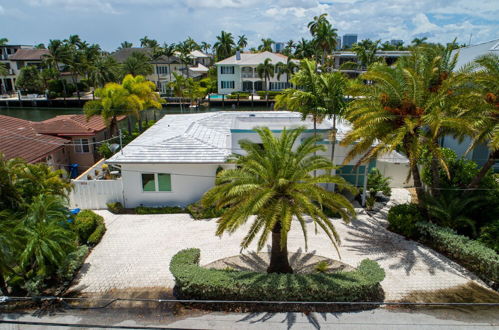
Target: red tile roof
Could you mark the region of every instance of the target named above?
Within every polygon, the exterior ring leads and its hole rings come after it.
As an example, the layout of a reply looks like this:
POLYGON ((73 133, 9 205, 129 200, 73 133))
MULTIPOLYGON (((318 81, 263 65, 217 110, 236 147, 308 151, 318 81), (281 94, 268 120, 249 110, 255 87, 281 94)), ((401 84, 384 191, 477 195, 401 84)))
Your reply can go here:
POLYGON ((38 161, 53 152, 63 147, 65 143, 71 142, 65 139, 46 135, 38 134, 33 127, 34 122, 3 115, 0 115, 0 153, 3 153, 7 159, 14 158, 22 158, 29 162, 33 163, 38 161))
MULTIPOLYGON (((88 122, 85 115, 73 114, 75 115, 60 115, 50 119, 34 124, 34 128, 38 133, 62 136, 78 136, 87 135, 92 136, 106 128, 106 126, 101 116, 93 116, 88 119, 88 122)), ((119 116, 117 121, 123 120, 126 116, 119 116)))
POLYGON ((46 49, 23 49, 21 48, 16 51, 13 55, 9 56, 9 60, 13 60, 14 61, 18 60, 20 61, 35 60, 39 61, 42 60, 44 55, 48 55, 49 51, 46 49))

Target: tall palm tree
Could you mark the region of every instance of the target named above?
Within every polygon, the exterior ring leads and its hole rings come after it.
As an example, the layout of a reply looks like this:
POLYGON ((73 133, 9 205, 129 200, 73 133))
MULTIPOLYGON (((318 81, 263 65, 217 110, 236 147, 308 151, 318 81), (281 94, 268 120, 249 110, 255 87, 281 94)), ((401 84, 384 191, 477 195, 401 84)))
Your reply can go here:
POLYGON ((314 16, 312 21, 310 21, 307 25, 311 34, 313 36, 315 35, 317 30, 322 23, 326 21, 327 21, 327 13, 324 13, 318 16, 314 16))
POLYGON ((217 40, 213 46, 218 61, 220 61, 224 59, 233 55, 234 54, 234 50, 235 44, 232 34, 224 31, 223 32, 222 30, 220 35, 216 37, 218 39, 217 40))
POLYGON ((256 68, 256 71, 260 79, 264 79, 264 90, 268 90, 267 82, 272 76, 273 78, 275 73, 274 66, 271 62, 273 61, 269 58, 266 58, 263 63, 258 64, 256 68))
POLYGON ((116 82, 120 74, 120 65, 113 57, 109 56, 101 56, 95 61, 90 70, 89 77, 88 77, 94 87, 94 91, 97 87, 103 87, 106 83, 111 82, 116 82))
POLYGON ((262 38, 261 40, 262 44, 258 47, 258 50, 261 52, 267 51, 272 52, 272 46, 275 42, 272 39, 268 38, 262 38))
POLYGON ((200 46, 204 53, 208 53, 211 48, 211 45, 208 43, 203 41, 200 46))
MULTIPOLYGON (((61 75, 60 64, 67 63, 71 56, 71 51, 67 44, 64 43, 60 40, 50 40, 47 49, 49 50, 49 54, 43 55, 43 59, 47 66, 55 70, 57 70, 58 74, 58 78, 61 79, 61 75)), ((66 96, 66 86, 64 80, 63 81, 64 96, 66 96)))
POLYGON ((294 56, 300 59, 302 59, 309 58, 313 56, 315 52, 313 47, 312 42, 308 41, 303 38, 296 44, 294 56))
POLYGON ((117 117, 121 115, 133 115, 138 118, 141 111, 152 108, 162 109, 161 105, 164 101, 155 90, 156 87, 154 83, 146 80, 143 76, 138 76, 126 75, 121 84, 113 83, 108 83, 102 88, 96 90, 95 94, 98 99, 85 102, 84 109, 85 115, 89 118, 94 115, 101 115, 106 125, 110 127, 111 134, 115 135, 117 132, 117 117))
POLYGON ((178 57, 180 61, 180 62, 184 64, 185 75, 189 78, 189 65, 192 61, 192 56, 191 58, 190 54, 193 49, 192 48, 192 44, 191 44, 187 42, 183 42, 176 45, 176 50, 178 53, 178 57))
POLYGON ((376 53, 379 48, 380 40, 374 41, 366 39, 353 45, 352 50, 356 53, 359 63, 361 67, 366 68, 377 61, 378 57, 377 58, 376 53))
POLYGON ((239 50, 244 51, 244 49, 247 45, 248 44, 248 40, 245 34, 242 35, 238 36, 237 46, 239 50))
POLYGON ((318 151, 324 150, 323 146, 317 144, 318 140, 313 137, 306 138, 297 148, 293 148, 305 129, 283 130, 281 137, 277 138, 268 128, 256 128, 264 147, 247 140, 240 141, 240 145, 247 155, 234 155, 234 162, 238 168, 225 170, 219 173, 216 179, 216 185, 204 195, 202 201, 205 206, 214 206, 218 209, 226 208, 218 223, 216 234, 220 236, 227 232, 231 233, 252 218, 251 228, 241 243, 241 248, 247 248, 260 232, 257 249, 261 251, 271 234, 272 242, 270 262, 267 273, 292 273, 293 271, 289 263, 287 248, 287 237, 293 223, 300 224, 305 238, 305 245, 307 249, 307 225, 304 217, 307 216, 326 233, 336 250, 341 240, 331 221, 324 212, 325 207, 340 213, 343 219, 348 222, 355 212, 349 201, 341 195, 328 191, 318 184, 325 183, 334 183, 350 190, 354 189, 340 177, 323 174, 312 178, 311 171, 324 170, 326 174, 333 166, 326 158, 313 155, 318 151))
POLYGON ((168 65, 169 77, 169 81, 173 81, 172 80, 171 63, 175 54, 176 50, 176 46, 174 43, 170 44, 164 43, 163 48, 163 53, 167 58, 168 56, 168 65))
POLYGON ((318 17, 316 16, 313 21, 309 22, 308 26, 311 34, 313 38, 313 42, 315 46, 322 50, 321 62, 321 66, 323 67, 328 53, 335 49, 337 44, 337 29, 333 28, 329 21, 327 19, 327 14, 323 14, 318 17))
POLYGON ((287 63, 279 62, 277 63, 275 67, 277 73, 277 77, 278 81, 280 79, 281 75, 286 74, 286 81, 288 84, 290 78, 295 72, 298 68, 298 66, 289 56, 286 62, 287 63))
POLYGON ((144 53, 138 52, 134 52, 123 62, 122 67, 123 75, 131 74, 135 76, 138 75, 142 75, 146 76, 153 73, 153 67, 150 61, 149 56, 144 53))
POLYGON ((416 37, 411 41, 411 45, 412 47, 416 47, 420 46, 424 44, 426 44, 427 37, 418 38, 416 37))
POLYGON ((479 183, 485 176, 492 166, 496 163, 499 158, 499 56, 495 54, 482 55, 477 59, 472 67, 476 71, 470 76, 476 89, 483 97, 484 102, 475 102, 474 106, 477 116, 477 120, 475 121, 477 133, 473 135, 473 142, 470 149, 480 144, 486 144, 489 150, 489 156, 487 161, 477 175, 468 186, 468 188, 477 188, 479 183))
POLYGON ((149 47, 149 42, 152 40, 150 39, 146 36, 142 37, 144 38, 139 39, 141 47, 149 47))
POLYGON ((131 42, 125 41, 123 42, 122 42, 118 48, 118 50, 127 48, 131 48, 133 47, 133 43, 131 42))
POLYGON ((188 79, 182 75, 180 75, 174 72, 173 74, 174 78, 174 80, 169 82, 168 84, 173 93, 173 95, 180 98, 180 106, 181 112, 183 107, 182 102, 182 98, 185 96, 187 88, 188 83, 188 79))

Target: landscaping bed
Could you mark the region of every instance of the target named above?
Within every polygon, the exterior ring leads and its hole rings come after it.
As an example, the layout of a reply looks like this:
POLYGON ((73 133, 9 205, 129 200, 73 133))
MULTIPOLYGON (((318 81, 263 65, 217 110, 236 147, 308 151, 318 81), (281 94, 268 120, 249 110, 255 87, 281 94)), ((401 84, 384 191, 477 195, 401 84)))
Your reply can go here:
MULTIPOLYGON (((170 266, 170 270, 176 280, 175 293, 178 298, 185 299, 208 300, 251 301, 328 302, 372 302, 383 301, 384 295, 380 282, 385 278, 385 271, 374 261, 366 259, 362 261, 357 269, 349 271, 341 271, 330 273, 319 272, 307 274, 282 274, 247 271, 238 271, 231 269, 210 269, 199 266, 200 249, 186 249, 177 253, 172 259, 170 266)), ((372 308, 374 305, 357 305, 271 304, 233 303, 227 304, 214 304, 210 308, 229 310, 258 310, 262 308, 268 311, 325 311, 372 308)))
POLYGON ((215 218, 221 216, 221 212, 209 207, 210 208, 203 207, 200 202, 193 203, 184 208, 179 206, 151 207, 141 206, 134 208, 124 208, 121 203, 117 202, 113 203, 108 203, 107 206, 109 211, 115 214, 172 214, 189 213, 195 220, 215 218))

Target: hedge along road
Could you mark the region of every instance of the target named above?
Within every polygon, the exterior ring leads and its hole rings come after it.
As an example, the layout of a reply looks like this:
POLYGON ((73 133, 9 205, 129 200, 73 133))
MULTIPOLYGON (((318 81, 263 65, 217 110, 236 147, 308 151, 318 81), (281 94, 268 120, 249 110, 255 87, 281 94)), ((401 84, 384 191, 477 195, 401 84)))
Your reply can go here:
MULTIPOLYGON (((105 218, 107 230, 103 238, 87 259, 72 289, 87 293, 103 293, 115 289, 163 287, 171 289, 174 285, 174 280, 169 268, 170 260, 178 251, 188 248, 199 248, 201 252, 200 265, 204 265, 219 259, 239 254, 240 249, 239 245, 249 228, 248 223, 230 236, 225 234, 222 238, 215 237, 216 219, 195 221, 187 214, 143 215, 115 215, 107 211, 96 211, 105 218)), ((340 220, 334 220, 334 224, 341 237, 342 243, 340 250, 342 262, 356 266, 364 259, 368 258, 377 261, 386 272, 386 277, 381 283, 386 295, 386 300, 395 300, 414 290, 431 290, 442 289, 464 284, 472 280, 480 281, 475 276, 447 258, 428 248, 386 230, 385 214, 392 204, 405 202, 411 197, 406 189, 393 189, 391 201, 374 218, 361 211, 350 224, 345 224, 340 220)), ((308 252, 334 259, 339 259, 337 253, 324 233, 320 232, 316 235, 313 223, 308 223, 309 247, 308 252)), ((297 222, 291 229, 288 238, 288 252, 304 251, 304 240, 300 227, 297 222)), ((256 250, 254 244, 245 253, 256 250)))

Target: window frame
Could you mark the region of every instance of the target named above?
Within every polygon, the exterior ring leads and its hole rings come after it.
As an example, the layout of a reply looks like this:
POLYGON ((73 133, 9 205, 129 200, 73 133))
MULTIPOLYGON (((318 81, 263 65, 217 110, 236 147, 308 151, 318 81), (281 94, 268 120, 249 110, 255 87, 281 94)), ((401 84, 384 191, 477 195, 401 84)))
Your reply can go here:
POLYGON ((90 140, 87 138, 79 138, 73 140, 74 144, 74 149, 75 153, 84 154, 89 153, 91 152, 90 147, 90 140), (85 140, 88 142, 84 143, 83 144, 83 140, 85 140), (87 151, 85 151, 85 146, 87 149, 87 151))
POLYGON ((172 193, 173 191, 172 178, 172 174, 170 173, 163 173, 145 172, 141 172, 140 175, 140 179, 141 179, 140 183, 141 187, 143 193, 172 193), (144 190, 143 177, 144 174, 149 174, 154 176, 154 189, 156 189, 152 191, 148 191, 144 190), (170 181, 170 190, 159 190, 159 175, 162 175, 169 175, 170 181))

